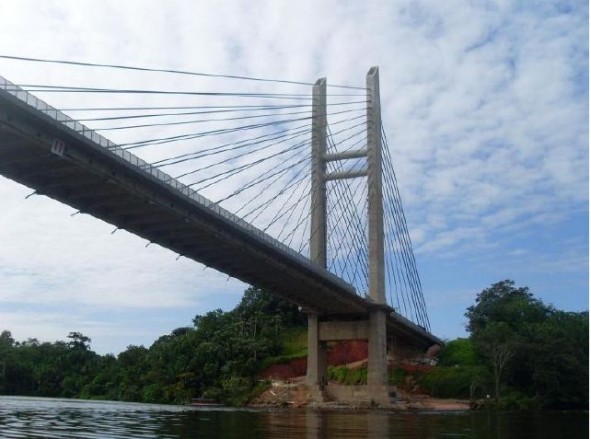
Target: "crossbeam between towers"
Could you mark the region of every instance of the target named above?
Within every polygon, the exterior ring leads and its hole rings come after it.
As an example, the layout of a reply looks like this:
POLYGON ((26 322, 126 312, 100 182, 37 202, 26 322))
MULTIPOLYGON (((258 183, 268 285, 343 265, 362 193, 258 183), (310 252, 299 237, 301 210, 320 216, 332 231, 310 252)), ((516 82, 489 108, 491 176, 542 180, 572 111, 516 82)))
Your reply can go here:
POLYGON ((308 354, 307 385, 321 388, 326 381, 326 340, 343 340, 349 337, 364 338, 368 340, 368 384, 367 389, 373 400, 383 403, 388 402, 387 355, 387 334, 386 321, 389 310, 385 298, 384 243, 384 232, 382 186, 381 123, 379 85, 379 69, 372 66, 367 75, 367 144, 365 149, 327 154, 327 145, 326 78, 319 79, 313 87, 313 105, 311 163, 312 196, 311 205, 310 258, 325 269, 327 264, 327 214, 326 185, 327 181, 340 179, 366 177, 368 186, 369 296, 375 305, 361 322, 358 315, 351 321, 322 322, 325 317, 308 311, 308 354), (367 157, 367 168, 360 170, 338 172, 327 174, 327 162, 352 159, 367 157))

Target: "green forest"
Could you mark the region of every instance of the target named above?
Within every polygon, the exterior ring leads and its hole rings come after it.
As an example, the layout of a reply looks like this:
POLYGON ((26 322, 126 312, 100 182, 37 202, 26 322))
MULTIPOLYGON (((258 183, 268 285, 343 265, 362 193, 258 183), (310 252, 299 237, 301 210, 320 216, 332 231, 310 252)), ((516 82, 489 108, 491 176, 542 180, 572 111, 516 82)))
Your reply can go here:
MULTIPOLYGON (((196 397, 210 398, 232 405, 243 405, 269 385, 257 376, 266 366, 307 355, 300 343, 306 332, 306 318, 295 306, 276 296, 252 287, 246 290, 240 303, 231 311, 216 310, 194 317, 191 326, 178 328, 156 340, 149 348, 131 345, 118 355, 100 355, 91 350, 91 338, 79 332, 68 333, 67 341, 39 342, 36 338, 16 342, 8 329, 0 333, 0 394, 132 401, 154 403, 183 404, 196 397)), ((440 353, 438 365, 410 368, 400 363, 389 370, 391 382, 405 389, 441 397, 451 397, 485 401, 485 406, 500 409, 588 409, 588 383, 589 345, 588 312, 579 313, 560 311, 536 298, 527 287, 516 287, 513 281, 506 280, 494 284, 475 295, 475 303, 466 310, 468 337, 447 341, 440 353)), ((342 382, 364 382, 364 369, 353 372, 331 366, 330 379, 342 382)))
POLYGON ((40 343, 35 338, 17 343, 6 329, 0 336, 0 394, 114 400, 156 403, 181 404, 198 397, 211 398, 233 405, 242 405, 264 385, 255 378, 265 360, 282 354, 283 338, 290 328, 304 327, 306 323, 305 315, 301 314, 295 306, 275 296, 254 288, 248 288, 240 303, 230 312, 216 310, 194 317, 192 326, 176 328, 171 334, 161 336, 149 348, 131 345, 117 356, 96 354, 90 347, 90 338, 78 332, 70 332, 67 342, 40 343))
POLYGON ((440 354, 438 367, 416 374, 415 378, 430 395, 445 397, 458 397, 485 400, 490 407, 501 409, 531 409, 542 408, 565 409, 589 409, 589 312, 567 312, 558 310, 534 297, 527 287, 516 287, 513 281, 505 280, 490 286, 476 295, 475 304, 467 308, 466 312, 468 337, 448 341, 440 354))

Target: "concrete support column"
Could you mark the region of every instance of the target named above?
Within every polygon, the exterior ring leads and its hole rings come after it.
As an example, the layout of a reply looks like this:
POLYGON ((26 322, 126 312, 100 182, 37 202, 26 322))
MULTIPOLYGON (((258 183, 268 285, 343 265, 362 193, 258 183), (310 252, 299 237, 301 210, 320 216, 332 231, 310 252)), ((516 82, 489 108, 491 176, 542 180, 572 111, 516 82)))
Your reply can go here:
POLYGON ((370 311, 369 322, 368 357, 368 371, 367 382, 370 390, 376 394, 377 399, 382 399, 382 392, 387 396, 388 377, 387 374, 387 343, 386 320, 386 310, 377 308, 370 311))
MULTIPOLYGON (((324 159, 327 147, 326 83, 326 78, 321 78, 314 84, 313 91, 311 155, 311 213, 310 236, 310 259, 325 268, 327 264, 326 222, 326 163, 324 159)), ((326 343, 319 342, 319 331, 318 314, 308 313, 308 358, 306 383, 311 386, 321 385, 327 376, 326 353, 326 343)))
POLYGON ((326 78, 321 78, 315 84, 313 88, 311 155, 311 212, 310 235, 310 259, 325 268, 327 264, 327 235, 326 226, 327 222, 326 215, 326 163, 324 159, 327 148, 326 78))
POLYGON ((376 402, 383 404, 388 403, 387 348, 386 309, 379 305, 386 305, 385 292, 384 247, 384 229, 382 187, 381 116, 379 82, 379 71, 377 67, 372 67, 369 71, 366 78, 367 96, 367 138, 368 184, 368 203, 369 207, 368 218, 369 264, 369 291, 371 299, 377 304, 376 308, 370 311, 369 320, 368 363, 368 388, 376 402))
POLYGON ((378 304, 386 304, 385 294, 384 245, 384 227, 382 189, 381 114, 379 86, 379 72, 377 67, 372 67, 369 71, 366 78, 367 96, 367 151, 368 173, 368 229, 369 263, 369 292, 373 301, 378 304))
POLYGON ((314 313, 308 313, 308 350, 307 367, 306 384, 310 386, 319 386, 323 384, 323 381, 327 379, 327 355, 326 342, 319 341, 319 322, 318 315, 314 313))

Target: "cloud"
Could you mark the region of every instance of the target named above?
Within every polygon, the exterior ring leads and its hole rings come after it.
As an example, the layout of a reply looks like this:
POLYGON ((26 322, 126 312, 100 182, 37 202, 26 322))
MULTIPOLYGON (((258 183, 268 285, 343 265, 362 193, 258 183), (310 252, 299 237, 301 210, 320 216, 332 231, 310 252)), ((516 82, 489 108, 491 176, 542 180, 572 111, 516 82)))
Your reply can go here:
MULTIPOLYGON (((32 1, 11 2, 3 7, 0 53, 108 63, 167 67, 187 70, 310 81, 327 76, 329 83, 363 86, 368 67, 380 65, 383 121, 394 162, 409 228, 418 256, 426 261, 479 257, 496 259, 500 267, 510 271, 512 258, 533 258, 531 275, 546 269, 561 271, 567 267, 551 262, 561 260, 583 273, 587 246, 536 249, 532 236, 551 235, 555 242, 566 242, 561 225, 588 215, 588 8, 585 2, 542 1, 518 4, 505 1, 483 4, 461 1, 340 2, 335 0, 288 2, 244 2, 228 1, 127 1, 37 3, 32 1)), ((29 190, 4 180, 0 182, 0 303, 69 303, 106 309, 200 308, 214 294, 234 289, 236 298, 244 285, 185 260, 120 231, 111 236, 112 227, 79 214, 51 200, 36 196, 23 201, 29 190)), ((25 64, 0 60, 0 74, 15 82, 90 85, 137 88, 284 92, 304 89, 275 84, 112 71, 25 64)), ((137 105, 144 103, 137 95, 105 101, 81 101, 78 96, 44 96, 58 107, 111 103, 137 105)), ((190 145, 177 144, 148 148, 138 153, 150 161, 208 144, 196 141, 190 145)), ((254 168, 236 180, 204 192, 217 200, 258 174, 254 168)), ((143 139, 198 129, 186 126, 183 130, 159 127, 141 132, 143 139)), ((209 163, 204 159, 164 170, 176 174, 209 163)), ((134 141, 134 134, 118 131, 106 135, 118 142, 134 141)), ((233 198, 224 205, 236 210, 241 201, 233 198)), ((268 162, 271 168, 282 164, 279 159, 268 162)), ((266 213, 257 225, 273 218, 266 213)), ((39 320, 39 325, 50 326, 52 322, 39 320)))
MULTIPOLYGON (((437 90, 418 113, 425 117, 409 125, 425 133, 420 140, 428 145, 401 145, 400 166, 404 198, 413 208, 439 211, 449 219, 449 227, 503 227, 519 219, 523 228, 527 228, 533 218, 551 214, 559 208, 566 217, 587 203, 587 113, 586 98, 574 92, 581 89, 580 79, 587 67, 586 61, 572 53, 582 53, 576 39, 585 29, 585 24, 577 14, 561 17, 538 16, 534 10, 508 11, 499 30, 486 34, 485 38, 461 45, 469 48, 456 52, 459 62, 450 77, 444 71, 432 82, 441 84, 430 89, 437 90), (418 158, 403 149, 423 151, 418 158), (532 33, 520 32, 523 26, 532 27, 532 33), (405 167, 404 160, 413 162, 410 168, 405 167)), ((493 229, 481 229, 494 240, 493 229)), ((459 242, 448 241, 450 246, 459 242)))
MULTIPOLYGON (((105 307, 161 308, 185 306, 197 306, 204 297, 228 288, 227 277, 212 270, 204 270, 185 258, 177 259, 177 255, 155 245, 145 246, 149 243, 122 230, 112 234, 114 227, 90 217, 79 215, 71 216, 75 210, 44 197, 36 196, 26 199, 23 195, 31 192, 22 186, 7 182, 0 187, 3 209, 8 214, 0 215, 0 240, 3 244, 0 256, 0 302, 21 300, 30 303, 57 303, 62 302, 105 307)), ((238 292, 242 287, 240 282, 231 282, 238 292)))

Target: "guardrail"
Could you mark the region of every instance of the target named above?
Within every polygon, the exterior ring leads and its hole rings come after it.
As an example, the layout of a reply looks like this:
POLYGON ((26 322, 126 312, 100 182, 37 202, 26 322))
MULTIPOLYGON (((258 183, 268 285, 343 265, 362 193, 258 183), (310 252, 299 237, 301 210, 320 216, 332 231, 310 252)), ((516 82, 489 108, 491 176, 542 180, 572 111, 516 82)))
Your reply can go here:
POLYGON ((221 217, 233 222, 249 235, 274 247, 297 261, 313 271, 353 294, 358 295, 355 287, 340 278, 276 239, 208 199, 202 196, 198 192, 128 151, 57 109, 1 76, 0 77, 0 89, 21 101, 32 109, 40 112, 49 117, 58 127, 68 129, 75 135, 82 136, 86 139, 103 148, 106 154, 110 153, 137 167, 137 172, 144 172, 157 179, 163 184, 172 188, 200 205, 209 209, 221 217))

